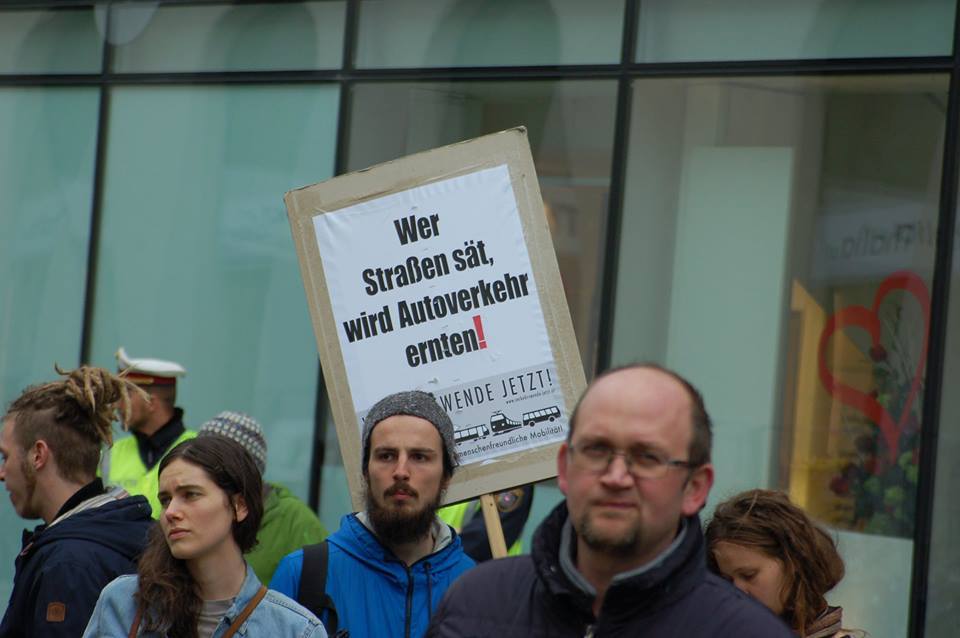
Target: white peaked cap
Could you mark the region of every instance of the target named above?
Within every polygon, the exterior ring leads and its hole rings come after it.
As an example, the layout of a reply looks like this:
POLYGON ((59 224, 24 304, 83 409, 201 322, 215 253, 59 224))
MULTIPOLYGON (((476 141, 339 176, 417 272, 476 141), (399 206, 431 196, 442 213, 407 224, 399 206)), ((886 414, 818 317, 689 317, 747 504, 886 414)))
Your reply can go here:
POLYGON ((128 378, 137 383, 152 383, 147 377, 152 378, 157 382, 162 379, 168 379, 172 380, 186 375, 186 369, 181 365, 171 361, 148 358, 133 358, 128 356, 122 345, 115 354, 120 371, 128 371, 128 378))

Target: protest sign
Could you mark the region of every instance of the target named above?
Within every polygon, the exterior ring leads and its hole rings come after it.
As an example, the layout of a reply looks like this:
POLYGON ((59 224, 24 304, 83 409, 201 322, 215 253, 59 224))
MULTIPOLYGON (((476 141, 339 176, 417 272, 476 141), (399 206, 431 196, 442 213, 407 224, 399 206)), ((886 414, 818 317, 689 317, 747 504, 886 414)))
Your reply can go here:
POLYGON ((431 392, 452 418, 461 464, 447 492, 446 502, 454 502, 556 475, 556 449, 565 436, 568 416, 585 384, 584 376, 524 128, 518 128, 396 160, 288 193, 285 198, 353 503, 362 507, 360 434, 364 415, 380 398, 397 391, 415 389, 431 392))

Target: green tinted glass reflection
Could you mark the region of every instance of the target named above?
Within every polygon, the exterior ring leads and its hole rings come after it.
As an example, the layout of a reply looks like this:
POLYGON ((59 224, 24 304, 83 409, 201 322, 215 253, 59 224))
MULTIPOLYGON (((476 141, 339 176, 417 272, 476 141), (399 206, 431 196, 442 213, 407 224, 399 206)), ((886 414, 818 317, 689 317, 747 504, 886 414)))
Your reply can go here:
POLYGON ((701 391, 714 423, 713 461, 717 473, 710 504, 754 487, 780 488, 817 520, 834 528, 848 575, 829 596, 843 605, 845 625, 897 638, 906 637, 911 583, 899 577, 912 567, 922 393, 910 387, 925 383, 921 352, 929 317, 925 304, 932 282, 948 83, 947 75, 911 74, 899 76, 758 77, 634 80, 612 347, 613 365, 650 360, 683 372, 701 391), (888 439, 883 422, 850 401, 851 394, 823 381, 831 377, 894 415, 899 435, 888 439))
POLYGON ((710 0, 643 0, 640 4, 636 60, 640 62, 681 62, 774 59, 798 59, 930 56, 950 56, 956 3, 951 0, 893 0, 852 2, 848 0, 727 0, 721 3, 710 0))
POLYGON ((97 73, 101 70, 103 12, 83 8, 66 10, 46 11, 0 10, 0 73, 35 74, 58 73, 97 73))
MULTIPOLYGON (((80 354, 95 154, 98 96, 95 89, 0 89, 0 214, 0 415, 27 385, 55 378, 54 363, 66 368, 76 367, 80 354)), ((0 535, 0 600, 7 601, 12 587, 14 558, 20 550, 20 535, 14 531, 38 523, 20 520, 10 504, 6 491, 0 492, 0 517, 9 533, 0 535)))
POLYGON ((113 69, 118 72, 181 72, 298 70, 339 68, 342 58, 345 0, 318 2, 226 5, 166 6, 135 4, 115 4, 112 10, 113 69))
POLYGON ((112 99, 92 352, 96 363, 113 366, 113 352, 122 344, 132 356, 166 358, 182 363, 189 372, 178 389, 178 404, 185 408, 187 426, 195 428, 224 409, 248 413, 263 424, 268 442, 267 478, 284 483, 303 499, 308 492, 318 368, 316 348, 293 243, 282 199, 285 192, 332 176, 339 90, 332 86, 271 86, 218 88, 128 88, 116 91, 112 99))
POLYGON ((496 66, 582 64, 611 64, 620 62, 624 0, 467 0, 363 0, 360 5, 356 67, 364 68, 496 66))

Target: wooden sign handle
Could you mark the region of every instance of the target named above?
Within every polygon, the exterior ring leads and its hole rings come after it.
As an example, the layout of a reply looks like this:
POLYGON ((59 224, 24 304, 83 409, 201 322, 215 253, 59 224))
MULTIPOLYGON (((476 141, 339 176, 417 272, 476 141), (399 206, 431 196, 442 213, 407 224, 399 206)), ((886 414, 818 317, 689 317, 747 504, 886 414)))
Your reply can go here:
POLYGON ((482 511, 490 545, 491 550, 491 554, 494 559, 506 557, 507 553, 504 536, 495 497, 493 494, 484 494, 480 496, 482 511))

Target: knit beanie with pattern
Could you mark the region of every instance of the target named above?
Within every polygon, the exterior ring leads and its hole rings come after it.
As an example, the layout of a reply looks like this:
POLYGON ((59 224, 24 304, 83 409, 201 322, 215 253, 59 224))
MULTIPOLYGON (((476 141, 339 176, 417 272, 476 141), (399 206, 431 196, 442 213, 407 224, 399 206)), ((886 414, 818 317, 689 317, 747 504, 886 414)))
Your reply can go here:
POLYGON ((198 431, 198 436, 209 435, 220 435, 234 440, 242 445, 252 457, 261 474, 264 474, 267 457, 267 444, 260 424, 254 419, 246 414, 230 411, 223 411, 212 419, 206 422, 198 431))

